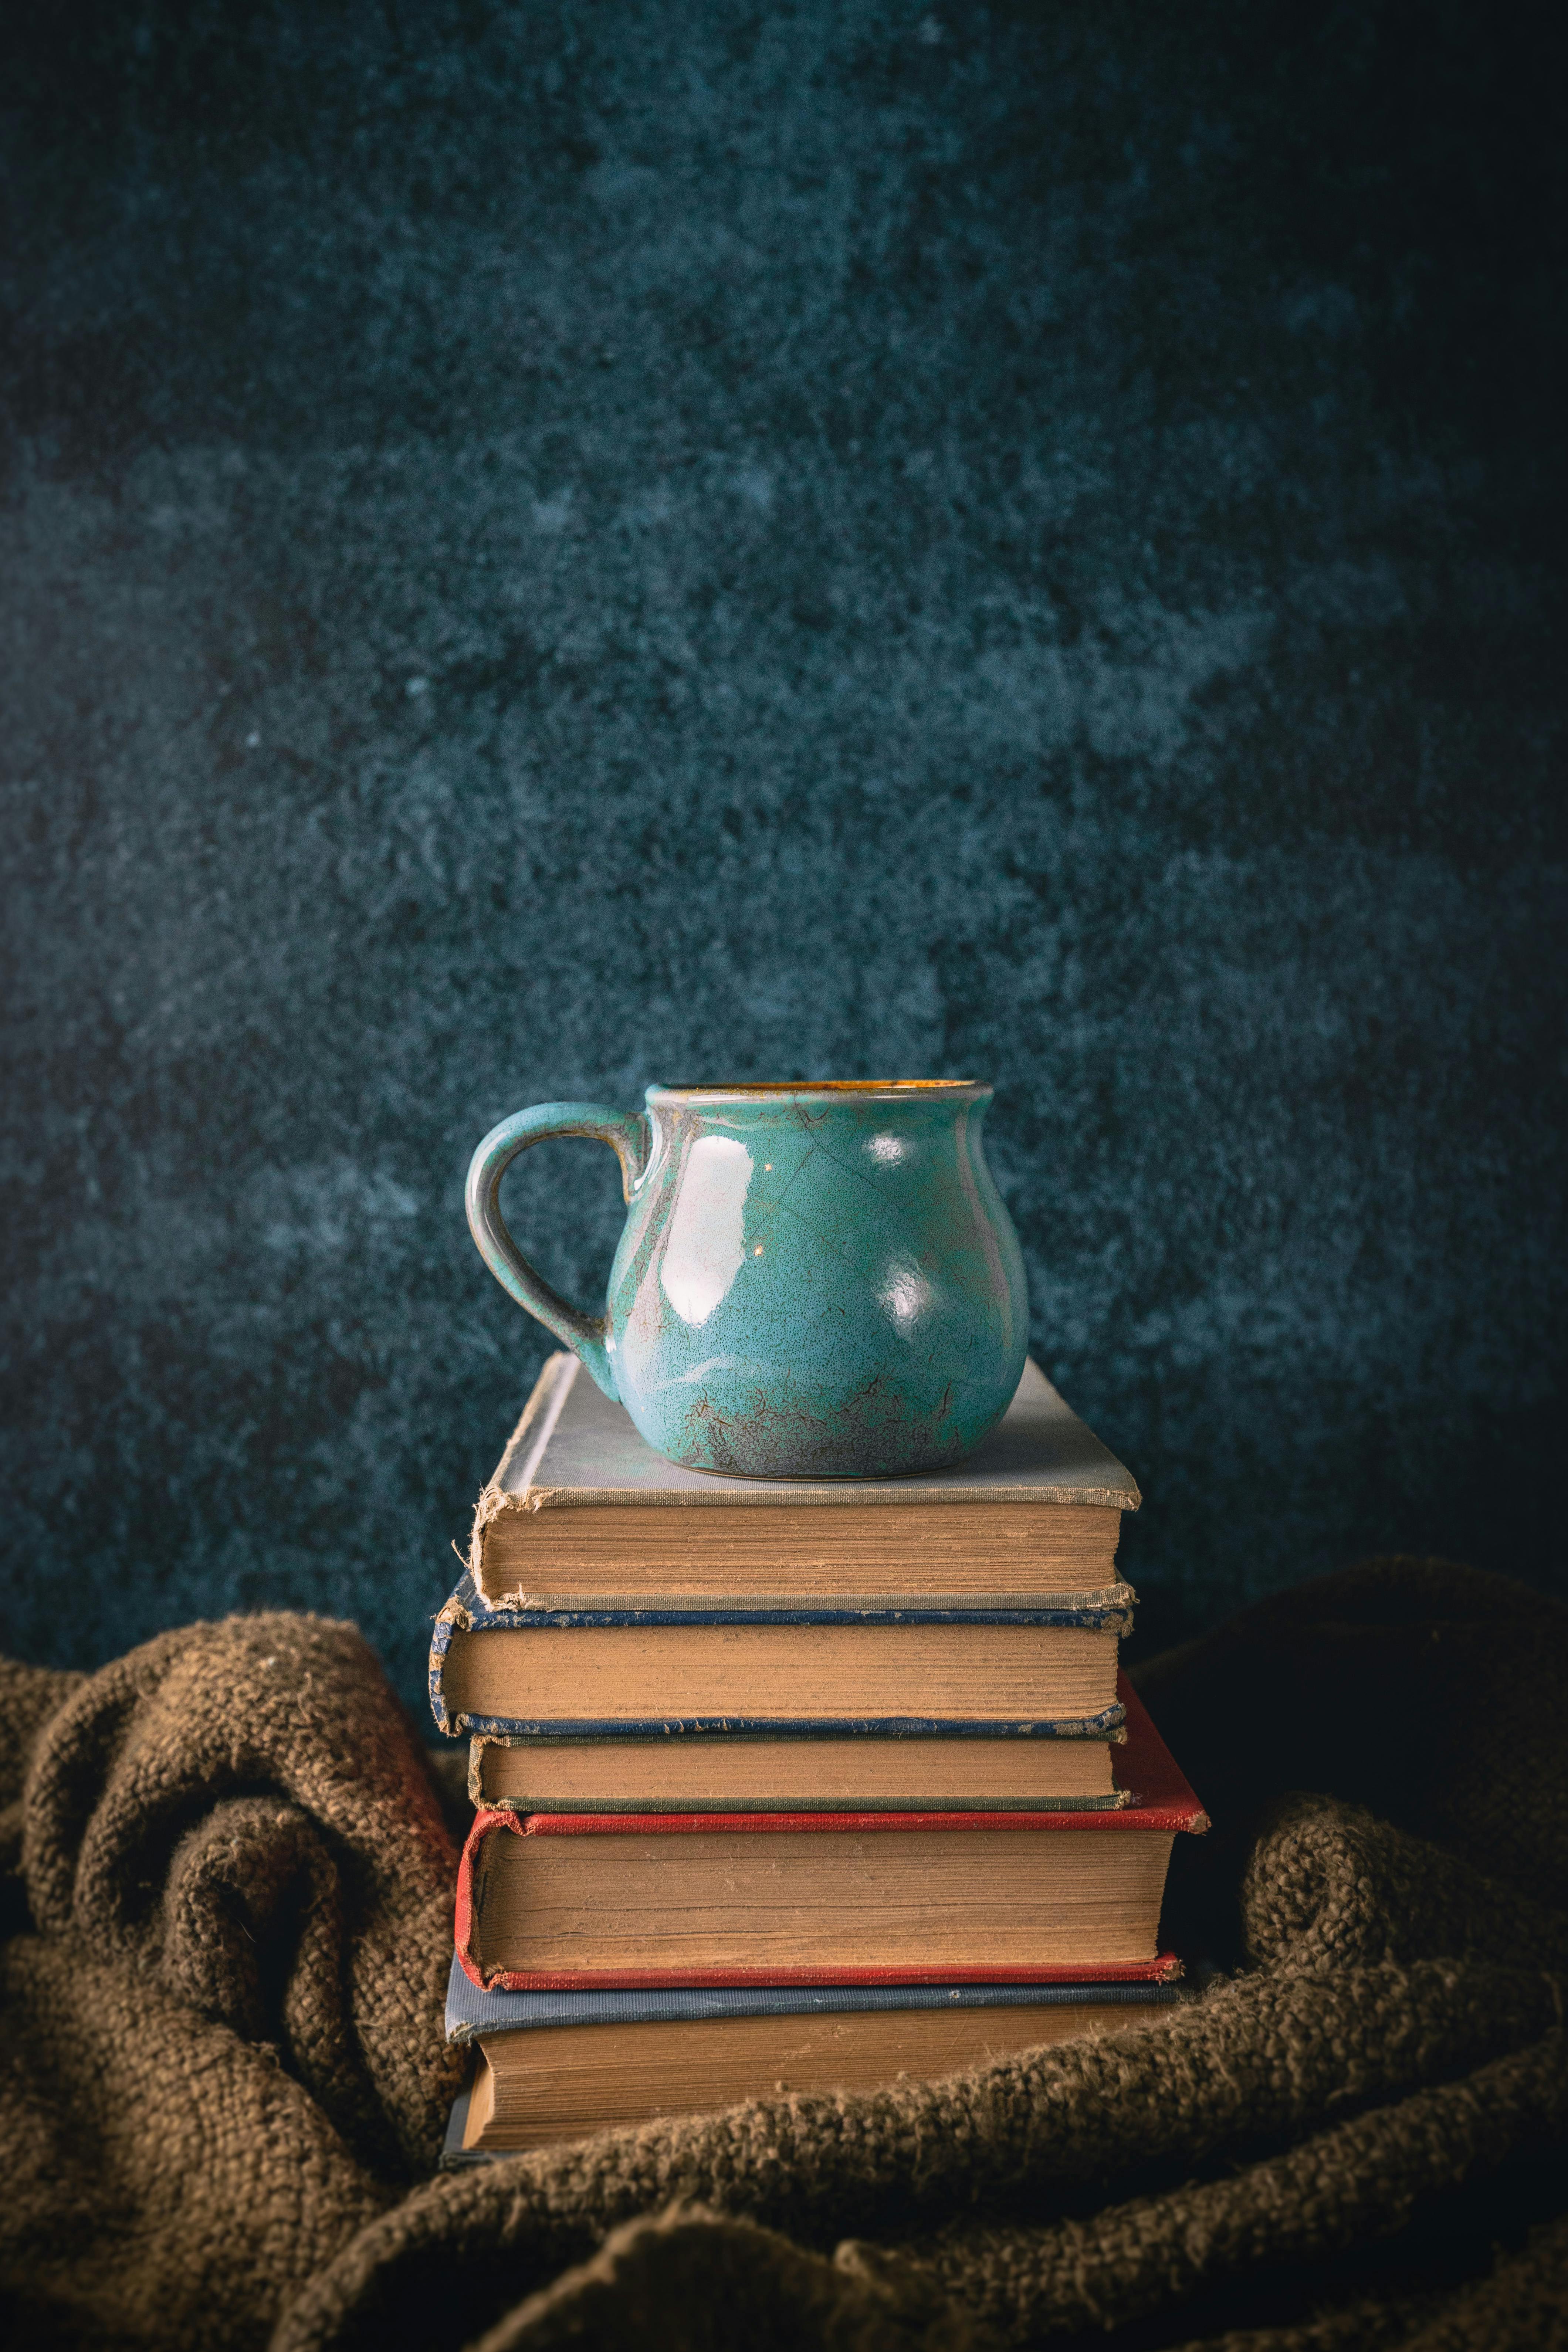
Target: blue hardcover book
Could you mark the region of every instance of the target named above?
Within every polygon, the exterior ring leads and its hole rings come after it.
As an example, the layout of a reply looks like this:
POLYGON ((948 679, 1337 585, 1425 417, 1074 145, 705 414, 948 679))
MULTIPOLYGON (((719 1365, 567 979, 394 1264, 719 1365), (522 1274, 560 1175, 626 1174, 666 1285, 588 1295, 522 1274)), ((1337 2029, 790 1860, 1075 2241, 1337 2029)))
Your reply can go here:
POLYGON ((801 1985, 514 1992, 484 1990, 472 1982, 454 1953, 447 1994, 446 2029, 448 2041, 466 2043, 498 2034, 551 2027, 644 2023, 774 2015, 1096 2005, 1136 2009, 1176 2003, 1188 1997, 1181 1985, 1145 1981, 1125 1982, 801 1985))
POLYGON ((794 2093, 850 2093, 988 2063, 1055 2042, 1156 2021, 1188 1997, 1175 1985, 1122 1983, 887 1986, 865 1985, 552 1993, 483 1993, 455 1966, 447 2013, 449 2038, 476 2046, 474 2077, 453 2108, 440 2162, 447 2169, 575 2139, 597 2131, 794 2093))
POLYGON ((705 1735, 805 1738, 1104 1738, 1124 1720, 1116 1688, 1119 1636, 1131 1623, 1131 1593, 1071 1600, 1044 1595, 1035 1606, 956 1606, 936 1598, 892 1607, 826 1603, 782 1608, 729 1601, 720 1605, 583 1610, 489 1603, 467 1573, 437 1620, 430 1657, 430 1704, 439 1729, 542 1740, 666 1739, 705 1735))

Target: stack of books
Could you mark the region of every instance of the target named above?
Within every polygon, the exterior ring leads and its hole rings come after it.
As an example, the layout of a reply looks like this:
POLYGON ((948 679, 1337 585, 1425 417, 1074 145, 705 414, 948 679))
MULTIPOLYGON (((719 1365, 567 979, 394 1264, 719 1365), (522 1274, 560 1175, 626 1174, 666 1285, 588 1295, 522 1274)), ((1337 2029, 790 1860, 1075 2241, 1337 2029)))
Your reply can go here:
POLYGON ((922 1477, 858 1482, 755 1482, 679 1469, 655 1453, 570 1354, 551 1358, 477 1510, 467 1573, 436 1623, 429 1690, 440 1729, 469 1737, 474 1823, 460 1864, 447 2033, 478 2048, 475 2077, 453 2114, 446 2160, 458 2163, 779 2092, 866 2090, 1092 2031, 1178 1998, 1179 1962, 1157 1944, 1163 1890, 1174 1838, 1208 1823, 1117 1664, 1135 1595, 1115 1574, 1121 1517, 1141 1499, 1131 1477, 1030 1363, 1008 1413, 969 1461, 922 1477))

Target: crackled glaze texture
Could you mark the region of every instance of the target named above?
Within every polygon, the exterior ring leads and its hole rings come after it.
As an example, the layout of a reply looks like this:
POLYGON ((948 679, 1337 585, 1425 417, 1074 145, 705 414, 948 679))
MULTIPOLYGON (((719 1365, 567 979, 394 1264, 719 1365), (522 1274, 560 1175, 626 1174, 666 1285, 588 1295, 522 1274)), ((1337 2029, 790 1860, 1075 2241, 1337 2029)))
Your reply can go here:
POLYGON ((504 1287, 580 1354, 605 1392, 625 1402, 642 1434, 668 1458, 693 1468, 762 1477, 889 1475, 935 1468, 963 1458, 1000 1418, 1022 1372, 1028 1323, 1025 1269, 1015 1231, 984 1161, 980 1129, 992 1089, 965 1081, 647 1089, 646 1122, 584 1105, 550 1105, 502 1123, 476 1152, 468 1195, 476 1241, 504 1287), (620 1153, 629 1213, 611 1272, 605 1318, 590 1318, 567 1307, 519 1255, 494 1207, 500 1174, 521 1149, 559 1134, 595 1135, 620 1153))

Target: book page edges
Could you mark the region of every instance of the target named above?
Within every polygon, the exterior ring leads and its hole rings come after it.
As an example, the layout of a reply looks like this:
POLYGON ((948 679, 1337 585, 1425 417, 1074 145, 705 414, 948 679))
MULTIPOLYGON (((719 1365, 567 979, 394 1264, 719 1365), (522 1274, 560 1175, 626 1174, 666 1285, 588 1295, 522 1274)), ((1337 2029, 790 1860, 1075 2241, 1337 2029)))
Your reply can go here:
MULTIPOLYGON (((470 1734, 466 1790, 469 1801, 478 1810, 496 1810, 525 1814, 535 1809, 509 1798, 486 1792, 483 1783, 483 1751, 490 1747, 537 1750, 542 1742, 524 1737, 489 1732, 470 1734)), ((1115 1782, 1109 1797, 1076 1799, 1060 1806, 1060 1810, 1113 1810, 1124 1808, 1134 1801, 1132 1792, 1115 1782)), ((1101 1736, 1113 1752, 1125 1744, 1127 1735, 1124 1723, 1114 1726, 1101 1736)), ((714 1745, 797 1745, 754 1736, 729 1742, 708 1736, 714 1745)), ((552 1744, 563 1746, 602 1745, 647 1746, 647 1741, 611 1740, 566 1740, 552 1744)), ((647 1806, 630 1802, 618 1810, 629 1812, 647 1811, 647 1806)), ((826 1801, 808 1809, 826 1811, 833 1809, 826 1801)), ((1022 1810, 1009 1801, 1007 1810, 1022 1810)))
POLYGON ((581 1367, 580 1360, 571 1352, 557 1352, 546 1360, 495 1472, 477 1499, 468 1563, 475 1582, 479 1583, 484 1528, 501 1512, 517 1507, 538 1507, 528 1503, 535 1475, 581 1367))
MULTIPOLYGON (((475 1948, 477 1926, 473 1878, 480 1842, 492 1830, 503 1829, 522 1836, 530 1833, 520 1816, 489 1810, 478 1815, 460 1856, 454 1925, 455 1956, 466 1978, 480 1991, 574 1991, 613 1988, 652 1990, 757 1985, 945 1983, 952 1981, 952 1968, 858 1968, 842 1964, 821 1968, 678 1969, 484 1970, 475 1948)), ((1183 1963, 1174 1953, 1162 1952, 1147 1962, 975 1967, 964 1969, 965 1980, 981 1983, 1131 1981, 1172 1981, 1183 1974, 1183 1963)), ((990 1824, 1016 1821, 1015 1816, 982 1816, 990 1824)), ((1095 1817, 1103 1823, 1126 1820, 1126 1815, 1106 1814, 1095 1817)), ((908 1827, 905 1817, 889 1818, 890 1826, 908 1827)), ((1073 1816, 1056 1816, 1054 1822, 1070 1821, 1073 1816)))
MULTIPOLYGON (((488 1631, 531 1630, 546 1639, 555 1618, 616 1617, 621 1612, 548 1611, 536 1602, 518 1609, 487 1600, 477 1589, 471 1573, 467 1571, 434 1622, 427 1672, 427 1693, 435 1727, 447 1738, 483 1734, 517 1738, 555 1736, 570 1738, 641 1737, 728 1729, 757 1736, 837 1736, 838 1731, 889 1736, 913 1731, 913 1722, 813 1724, 802 1733, 790 1724, 737 1717, 732 1726, 719 1722, 639 1722, 617 1718, 569 1725, 488 1717, 449 1705, 444 1681, 451 1643, 457 1633, 481 1635, 488 1631)), ((1061 1616, 1074 1624, 1120 1634, 1130 1622, 1124 1612, 1137 1600, 1131 1588, 1118 1585, 1095 1593, 1035 1597, 1021 1607, 957 1607, 943 1600, 924 1612, 944 1622, 984 1619, 989 1614, 1051 1619, 1061 1602, 1061 1616)), ((1103 1737, 1121 1722, 1124 1693, 1119 1685, 1119 1702, 1099 1718, 1061 1721, 1037 1736, 1103 1737)), ((846 1611, 771 1610, 753 1604, 732 1613, 741 1621, 781 1616, 790 1622, 843 1622, 846 1611)), ((728 1614, 709 1608, 668 1612, 680 1622, 726 1622, 728 1614)), ((851 1603, 851 1614, 892 1618, 898 1608, 880 1597, 864 1610, 851 1603)), ((624 1613, 633 1622, 657 1622, 659 1613, 645 1608, 624 1613)), ((998 1725, 994 1736, 1009 1737, 1008 1726, 998 1725)))
MULTIPOLYGON (((990 1821, 1015 1827, 1148 1828, 1202 1834, 1212 1825, 1206 1813, 1123 1672, 1118 1674, 1118 1698, 1125 1710, 1126 1741, 1112 1758, 1118 1790, 1126 1800, 1121 1807, 990 1813, 980 1811, 916 1813, 838 1812, 721 1814, 621 1813, 526 1814, 512 1807, 480 1804, 470 1835, 470 1845, 486 1826, 503 1826, 518 1833, 566 1835, 594 1833, 667 1833, 684 1829, 797 1827, 803 1833, 846 1827, 973 1825, 990 1821)), ((470 1755, 470 1771, 477 1777, 477 1740, 470 1755)))

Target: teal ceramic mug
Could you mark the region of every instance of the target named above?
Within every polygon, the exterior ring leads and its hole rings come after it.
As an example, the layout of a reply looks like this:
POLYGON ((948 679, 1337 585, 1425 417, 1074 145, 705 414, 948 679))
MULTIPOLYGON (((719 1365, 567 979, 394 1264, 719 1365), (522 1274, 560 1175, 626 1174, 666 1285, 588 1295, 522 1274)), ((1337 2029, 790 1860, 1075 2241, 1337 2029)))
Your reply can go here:
POLYGON ((968 1454, 1006 1409, 1022 1372, 1028 1330, 1026 1276, 1016 1233, 984 1160, 980 1130, 992 1088, 968 1080, 650 1086, 642 1114, 577 1103, 544 1104, 506 1118, 479 1145, 468 1174, 469 1225, 484 1260, 507 1291, 578 1355, 605 1394, 623 1402, 646 1440, 670 1460, 695 1469, 771 1479, 902 1475, 951 1465, 968 1454), (557 1137, 592 1137, 617 1152, 628 1211, 601 1317, 573 1307, 524 1259, 501 1219, 498 1193, 503 1171, 524 1149, 557 1137))

